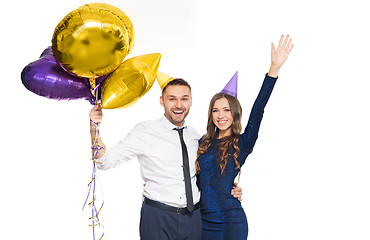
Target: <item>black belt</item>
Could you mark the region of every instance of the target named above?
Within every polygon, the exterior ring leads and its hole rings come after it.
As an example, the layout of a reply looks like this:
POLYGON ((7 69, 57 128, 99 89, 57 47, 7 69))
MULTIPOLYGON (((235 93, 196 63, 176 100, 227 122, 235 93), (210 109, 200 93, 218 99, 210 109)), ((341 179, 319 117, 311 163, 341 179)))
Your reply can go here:
MULTIPOLYGON (((186 207, 182 208, 179 208, 171 206, 155 201, 145 197, 144 198, 143 202, 146 204, 159 209, 167 211, 174 212, 178 214, 182 214, 189 213, 189 212, 186 207)), ((200 203, 198 201, 198 203, 194 205, 194 210, 197 210, 199 207, 200 203)))

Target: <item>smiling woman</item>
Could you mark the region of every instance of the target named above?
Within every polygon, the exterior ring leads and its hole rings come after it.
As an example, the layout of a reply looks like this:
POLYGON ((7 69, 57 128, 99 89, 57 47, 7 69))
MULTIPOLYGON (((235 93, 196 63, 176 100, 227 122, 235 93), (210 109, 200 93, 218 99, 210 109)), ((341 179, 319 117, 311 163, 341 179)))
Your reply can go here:
POLYGON ((248 156, 252 151, 256 142, 265 107, 270 97, 277 79, 277 75, 288 57, 293 47, 292 41, 288 34, 285 38, 282 34, 276 51, 274 45, 271 46, 271 66, 251 111, 248 123, 243 134, 241 134, 241 120, 242 110, 237 95, 236 83, 237 79, 237 74, 231 79, 227 85, 231 88, 225 93, 225 87, 221 92, 214 95, 210 102, 208 114, 207 132, 199 141, 199 148, 197 154, 196 164, 197 172, 197 183, 201 192, 202 236, 202 240, 243 240, 247 239, 248 233, 248 227, 246 215, 241 205, 240 201, 229 194, 234 184, 234 180, 237 175, 240 177, 241 168, 244 164, 248 156))
POLYGON ((219 130, 218 134, 218 138, 222 138, 228 136, 233 132, 232 124, 237 133, 241 128, 240 119, 242 114, 242 110, 239 102, 236 98, 231 96, 227 94, 220 93, 215 95, 211 101, 211 105, 213 101, 212 114, 212 120, 214 124, 219 130), (234 115, 236 120, 234 123, 234 115))

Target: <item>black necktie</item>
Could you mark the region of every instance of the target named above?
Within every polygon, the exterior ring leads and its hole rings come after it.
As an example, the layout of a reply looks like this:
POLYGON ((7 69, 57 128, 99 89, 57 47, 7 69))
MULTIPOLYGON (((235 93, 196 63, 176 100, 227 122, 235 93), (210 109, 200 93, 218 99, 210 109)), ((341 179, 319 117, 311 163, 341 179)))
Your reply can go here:
POLYGON ((185 187, 187 203, 187 208, 189 212, 192 212, 194 209, 192 192, 190 174, 190 170, 189 165, 188 154, 185 142, 184 143, 183 132, 183 128, 174 128, 174 130, 178 131, 180 138, 182 150, 183 164, 183 171, 184 175, 185 187))

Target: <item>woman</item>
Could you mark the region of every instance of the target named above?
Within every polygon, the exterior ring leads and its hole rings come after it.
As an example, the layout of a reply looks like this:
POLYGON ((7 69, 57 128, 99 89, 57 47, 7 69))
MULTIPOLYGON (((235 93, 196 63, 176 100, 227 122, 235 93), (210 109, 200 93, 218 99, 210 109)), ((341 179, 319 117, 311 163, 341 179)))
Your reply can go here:
POLYGON ((207 240, 247 240, 248 228, 246 216, 239 200, 230 195, 235 177, 240 174, 240 170, 247 157, 252 151, 256 141, 264 110, 277 79, 278 72, 288 57, 293 47, 292 40, 287 36, 282 35, 276 50, 274 44, 271 45, 271 64, 269 72, 266 76, 261 89, 251 111, 248 123, 243 134, 241 134, 241 120, 242 110, 239 101, 233 96, 223 93, 218 93, 211 99, 208 113, 207 132, 199 141, 199 146, 196 163, 197 171, 197 183, 201 193, 202 235, 202 239, 207 240))

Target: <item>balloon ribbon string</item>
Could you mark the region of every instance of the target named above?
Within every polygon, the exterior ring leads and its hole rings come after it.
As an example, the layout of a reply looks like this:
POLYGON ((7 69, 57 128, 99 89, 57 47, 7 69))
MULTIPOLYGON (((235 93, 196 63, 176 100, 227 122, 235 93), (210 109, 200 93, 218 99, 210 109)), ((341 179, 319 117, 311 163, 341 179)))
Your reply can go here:
MULTIPOLYGON (((82 210, 84 210, 86 204, 90 196, 91 191, 92 193, 91 200, 88 204, 92 211, 92 216, 88 219, 91 220, 91 224, 88 226, 92 226, 93 230, 93 239, 95 240, 95 227, 97 226, 101 227, 105 227, 100 223, 99 216, 98 216, 101 211, 104 204, 104 200, 102 203, 98 211, 95 204, 96 198, 95 192, 96 188, 96 178, 97 180, 96 163, 95 158, 98 153, 103 147, 98 144, 99 128, 99 124, 91 120, 90 121, 97 125, 96 126, 96 131, 95 138, 91 147, 92 151, 92 157, 93 167, 91 179, 88 185, 88 194, 84 203, 82 210)), ((103 238, 104 234, 104 231, 99 239, 99 240, 103 238)))
POLYGON ((95 98, 96 96, 96 82, 95 78, 90 78, 89 81, 91 92, 94 96, 95 98))

